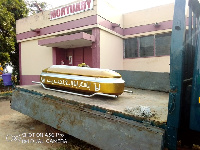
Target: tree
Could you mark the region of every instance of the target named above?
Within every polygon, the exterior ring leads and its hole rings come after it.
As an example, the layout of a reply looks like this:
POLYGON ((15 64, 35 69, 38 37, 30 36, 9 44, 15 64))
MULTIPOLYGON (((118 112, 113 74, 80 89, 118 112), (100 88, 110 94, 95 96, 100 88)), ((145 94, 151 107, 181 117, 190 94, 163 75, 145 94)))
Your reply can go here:
POLYGON ((15 74, 19 74, 19 48, 18 44, 16 40, 16 20, 26 17, 31 14, 37 13, 47 8, 47 3, 43 2, 32 1, 24 0, 0 0, 0 63, 5 64, 5 62, 10 62, 12 63, 14 68, 15 74))
POLYGON ((33 0, 29 1, 27 0, 26 3, 29 10, 29 15, 33 15, 42 11, 46 10, 46 9, 48 5, 46 2, 38 2, 37 0, 33 0))
POLYGON ((7 11, 7 7, 6 9, 1 3, 0 6, 0 44, 0 60, 3 65, 6 62, 10 61, 9 54, 10 52, 15 50, 15 46, 14 37, 15 35, 13 25, 12 27, 12 22, 14 22, 14 18, 11 12, 7 11))
POLYGON ((0 44, 0 61, 3 65, 6 61, 7 62, 11 61, 15 68, 18 68, 18 45, 16 41, 16 20, 20 19, 27 16, 28 14, 28 10, 24 1, 22 0, 0 0, 0 44))

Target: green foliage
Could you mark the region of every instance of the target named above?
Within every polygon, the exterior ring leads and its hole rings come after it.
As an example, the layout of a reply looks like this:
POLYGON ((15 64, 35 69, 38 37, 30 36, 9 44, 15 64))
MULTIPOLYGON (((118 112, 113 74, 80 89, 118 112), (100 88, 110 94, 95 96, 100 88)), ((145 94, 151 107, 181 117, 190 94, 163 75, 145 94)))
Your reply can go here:
POLYGON ((13 65, 14 70, 14 74, 17 75, 19 74, 19 48, 18 44, 16 40, 16 20, 26 17, 30 14, 38 13, 41 10, 43 10, 47 8, 47 4, 44 2, 30 1, 26 0, 0 0, 0 62, 3 66, 6 62, 11 62, 13 65))
MULTIPOLYGON (((0 47, 0 51, 3 52, 9 52, 14 51, 14 47, 15 43, 14 39, 13 39, 15 35, 14 27, 12 26, 12 22, 14 22, 15 21, 13 16, 11 12, 7 11, 7 7, 6 9, 1 3, 0 5, 0 44, 1 42, 0 47)), ((2 52, 1 54, 3 54, 2 52)), ((1 55, 0 57, 1 59, 1 55)))
POLYGON ((2 66, 7 62, 10 62, 10 56, 8 52, 0 52, 0 58, 2 66))
POLYGON ((0 62, 3 63, 11 61, 14 65, 18 65, 18 59, 10 59, 10 56, 14 54, 18 53, 18 49, 16 49, 17 45, 16 38, 16 20, 27 16, 28 12, 28 10, 24 1, 22 0, 0 0, 0 44, 0 62))
MULTIPOLYGON (((26 6, 26 4, 24 0, 0 0, 2 1, 2 5, 7 8, 8 11, 12 13, 16 21, 17 20, 27 16, 28 14, 28 10, 26 6)), ((15 21, 14 24, 12 25, 15 25, 15 21)))
POLYGON ((47 7, 48 6, 46 2, 38 2, 37 0, 33 0, 29 1, 27 0, 26 3, 29 10, 29 15, 33 15, 40 12, 45 10, 47 7))

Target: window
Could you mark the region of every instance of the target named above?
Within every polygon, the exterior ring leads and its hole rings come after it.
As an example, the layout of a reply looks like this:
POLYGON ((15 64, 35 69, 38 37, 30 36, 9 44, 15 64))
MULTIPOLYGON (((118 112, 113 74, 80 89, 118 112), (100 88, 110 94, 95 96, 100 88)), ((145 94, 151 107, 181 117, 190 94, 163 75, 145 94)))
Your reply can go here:
POLYGON ((169 55, 170 53, 171 38, 171 34, 167 33, 169 34, 165 34, 157 35, 155 37, 155 42, 156 52, 156 56, 169 55))
POLYGON ((123 57, 128 58, 146 57, 151 56, 158 56, 169 55, 170 53, 171 37, 171 33, 163 33, 165 34, 161 34, 146 36, 142 37, 125 39, 124 42, 124 47, 125 53, 124 51, 125 56, 123 57))
POLYGON ((143 57, 154 56, 154 36, 148 36, 146 37, 141 37, 140 40, 140 57, 143 57))
POLYGON ((138 43, 137 38, 129 38, 131 39, 126 39, 125 42, 125 58, 133 58, 138 57, 138 43))

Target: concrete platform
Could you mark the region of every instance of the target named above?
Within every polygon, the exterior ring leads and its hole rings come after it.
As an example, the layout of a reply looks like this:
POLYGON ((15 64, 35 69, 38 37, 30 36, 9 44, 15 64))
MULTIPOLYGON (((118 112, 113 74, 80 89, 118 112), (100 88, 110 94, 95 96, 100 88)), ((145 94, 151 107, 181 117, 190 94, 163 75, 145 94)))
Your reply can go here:
POLYGON ((167 118, 168 97, 168 93, 134 89, 127 89, 129 90, 133 90, 133 93, 124 93, 117 98, 111 98, 103 96, 96 96, 89 98, 66 94, 45 90, 39 85, 34 85, 30 86, 24 86, 18 87, 13 93, 11 104, 11 108, 42 122, 87 142, 102 149, 154 149, 163 149, 163 143, 164 129, 167 118), (127 111, 139 106, 145 106, 150 108, 153 116, 149 117, 144 117, 138 116, 130 111, 127 111))

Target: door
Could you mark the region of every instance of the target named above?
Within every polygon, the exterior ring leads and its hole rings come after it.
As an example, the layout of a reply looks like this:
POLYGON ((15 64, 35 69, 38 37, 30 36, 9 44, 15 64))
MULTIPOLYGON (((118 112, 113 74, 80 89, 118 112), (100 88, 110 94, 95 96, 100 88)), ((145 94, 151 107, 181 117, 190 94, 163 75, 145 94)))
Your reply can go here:
POLYGON ((74 53, 73 57, 74 61, 73 59, 73 65, 75 66, 79 66, 77 65, 83 63, 84 58, 83 60, 83 58, 84 54, 83 56, 84 52, 83 54, 83 48, 75 48, 73 51, 73 55, 74 53))
POLYGON ((91 68, 92 66, 92 51, 91 47, 85 47, 84 50, 84 58, 83 62, 90 66, 91 68))
POLYGON ((74 66, 78 66, 78 64, 85 63, 91 67, 92 67, 92 51, 91 47, 83 47, 85 48, 81 48, 65 49, 57 48, 56 51, 56 65, 65 65, 74 66))
POLYGON ((57 48, 56 49, 56 65, 61 65, 61 64, 65 65, 66 63, 65 53, 65 49, 57 48))

